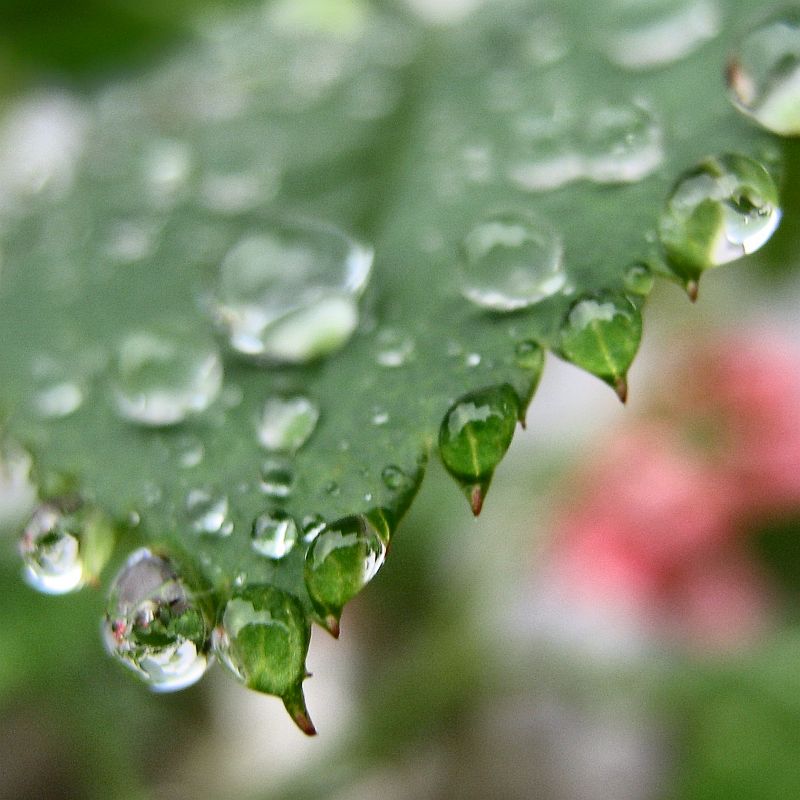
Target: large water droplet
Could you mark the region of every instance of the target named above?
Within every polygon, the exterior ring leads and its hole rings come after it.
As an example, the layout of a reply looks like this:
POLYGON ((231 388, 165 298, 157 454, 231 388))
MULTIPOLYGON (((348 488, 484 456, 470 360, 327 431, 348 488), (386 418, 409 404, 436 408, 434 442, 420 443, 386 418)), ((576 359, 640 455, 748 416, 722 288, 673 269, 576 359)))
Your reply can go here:
POLYGON ((266 224, 259 231, 243 238, 228 252, 221 266, 219 283, 212 304, 213 317, 235 351, 256 359, 295 363, 303 363, 338 349, 350 338, 358 322, 357 302, 370 277, 373 254, 337 228, 319 223, 286 221, 266 224))
POLYGON ((227 536, 231 534, 233 529, 233 524, 227 519, 229 504, 227 496, 206 488, 191 489, 186 498, 186 508, 192 530, 196 533, 220 536, 227 536))
POLYGON ((718 35, 721 19, 721 11, 717 0, 636 0, 617 0, 605 6, 612 28, 605 49, 610 59, 621 66, 631 69, 649 69, 675 62, 689 55, 704 43, 718 35))
POLYGON ((626 296, 609 293, 599 295, 578 300, 571 308, 561 328, 558 347, 560 353, 569 360, 600 378, 613 387, 624 403, 627 396, 626 375, 640 344, 642 332, 641 314, 638 309, 626 296))
POLYGON ((478 306, 497 311, 511 311, 528 307, 557 293, 563 288, 565 281, 562 262, 563 248, 560 236, 549 223, 530 214, 505 213, 494 215, 484 220, 472 229, 463 242, 461 289, 464 296, 478 306))
POLYGON ((771 18, 762 24, 743 39, 729 63, 727 74, 730 95, 737 108, 756 120, 765 128, 780 135, 793 136, 800 135, 800 10, 791 9, 771 18))
POLYGON ((460 398, 446 414, 439 431, 439 449, 442 460, 447 469, 461 484, 475 514, 479 514, 494 471, 510 445, 519 415, 519 398, 511 386, 505 384, 472 392, 460 398))
POLYGON ((370 582, 384 563, 386 552, 386 543, 370 520, 364 514, 344 518, 330 524, 315 538, 308 551, 305 564, 305 582, 312 600, 325 619, 327 628, 335 633, 338 629, 338 623, 343 607, 370 582))
POLYGON ((20 539, 19 548, 25 566, 24 577, 32 587, 45 594, 64 594, 81 588, 85 583, 95 580, 110 556, 113 546, 113 532, 107 521, 101 514, 77 507, 74 503, 66 504, 73 507, 63 509, 54 503, 43 503, 35 510, 20 539))
POLYGON ((257 428, 258 439, 264 448, 274 451, 294 452, 301 448, 312 434, 319 419, 319 408, 306 397, 281 398, 273 397, 265 402, 257 428))
POLYGON ((119 346, 114 379, 114 397, 116 410, 125 419, 145 426, 166 426, 180 423, 190 415, 202 412, 215 400, 222 386, 223 368, 218 351, 212 342, 196 332, 176 325, 169 325, 129 333, 119 346))
POLYGON ((146 549, 139 549, 132 554, 112 583, 108 608, 103 627, 104 639, 109 653, 138 675, 156 691, 173 691, 187 687, 200 679, 208 666, 209 627, 206 615, 193 594, 185 585, 169 562, 146 549))
POLYGON ((310 632, 304 611, 298 600, 287 593, 268 585, 252 585, 235 592, 226 604, 220 624, 214 631, 213 647, 221 662, 246 686, 257 691, 281 697, 294 720, 305 733, 312 735, 315 731, 306 711, 302 690, 302 683, 306 676, 305 662, 310 640, 310 632))
POLYGON ((779 224, 781 217, 777 187, 764 167, 752 159, 738 155, 726 155, 705 160, 680 178, 669 197, 660 219, 659 234, 673 270, 687 282, 696 281, 705 269, 733 261, 757 250, 767 242, 779 224))
POLYGON ((251 542, 253 549, 261 555, 274 560, 279 560, 285 557, 295 546, 298 536, 297 526, 294 519, 284 511, 275 510, 270 512, 265 512, 257 517, 253 525, 251 542))

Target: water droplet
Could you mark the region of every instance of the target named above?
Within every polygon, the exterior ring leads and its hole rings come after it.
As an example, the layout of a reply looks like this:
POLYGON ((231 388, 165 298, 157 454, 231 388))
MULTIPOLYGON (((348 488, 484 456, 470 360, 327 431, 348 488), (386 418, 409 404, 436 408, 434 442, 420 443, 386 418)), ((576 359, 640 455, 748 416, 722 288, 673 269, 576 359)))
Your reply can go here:
POLYGON ((364 588, 377 573, 384 562, 386 553, 386 544, 375 527, 365 515, 346 517, 328 525, 316 538, 311 545, 306 556, 305 569, 305 582, 312 600, 324 616, 333 618, 332 622, 337 624, 343 607, 364 588))
POLYGON ((480 365, 482 359, 479 353, 470 353, 465 356, 465 364, 468 368, 472 368, 476 367, 480 365))
POLYGON ((623 402, 627 396, 626 375, 640 344, 642 332, 642 322, 639 310, 626 296, 609 293, 580 299, 571 308, 561 329, 558 348, 560 353, 570 361, 600 378, 615 389, 623 402))
POLYGON ((127 220, 115 223, 110 232, 104 249, 107 256, 114 261, 120 264, 127 264, 142 260, 151 255, 154 251, 156 246, 157 226, 152 223, 140 221, 127 220))
POLYGON ((800 13, 794 8, 772 17, 750 33, 743 39, 729 63, 727 74, 730 95, 736 107, 757 121, 765 128, 780 135, 795 136, 800 134, 800 13))
POLYGON ((360 245, 335 227, 309 222, 278 222, 240 240, 226 255, 221 266, 219 284, 211 305, 213 317, 235 351, 256 359, 293 363, 305 363, 342 347, 355 330, 358 320, 357 302, 370 277, 373 256, 372 251, 360 245))
POLYGON ((139 549, 131 555, 112 583, 107 613, 103 625, 104 640, 109 653, 147 682, 156 691, 174 691, 192 685, 202 677, 208 665, 207 651, 210 633, 206 615, 194 596, 168 561, 155 555, 149 549, 139 549))
POLYGON ((144 178, 150 189, 152 200, 157 203, 169 202, 186 183, 191 169, 191 150, 185 142, 167 139, 158 141, 151 145, 145 157, 143 168, 144 178))
POLYGON ((235 591, 225 606, 220 625, 215 630, 213 636, 213 648, 220 660, 241 683, 254 690, 283 698, 287 710, 301 729, 308 734, 315 733, 303 701, 302 683, 306 676, 305 663, 310 640, 310 632, 305 613, 299 601, 287 593, 268 585, 253 585, 235 591))
POLYGON ((189 492, 186 499, 186 508, 190 521, 191 528, 195 533, 222 536, 229 536, 233 529, 232 523, 227 519, 229 504, 227 496, 205 488, 196 488, 189 492))
POLYGON ((382 470, 381 477, 385 486, 392 491, 396 491, 407 488, 411 483, 409 478, 401 468, 395 465, 388 465, 382 470))
POLYGON ((111 527, 101 514, 76 507, 64 510, 54 503, 42 503, 33 513, 20 539, 19 548, 25 567, 24 577, 32 587, 45 594, 64 594, 79 589, 88 582, 95 580, 111 555, 114 537, 111 527))
POLYGON ((320 514, 306 515, 302 521, 301 525, 303 533, 303 542, 308 543, 313 541, 325 527, 325 520, 320 514))
POLYGON ((648 0, 644 2, 631 2, 627 0, 618 0, 606 7, 612 31, 605 48, 610 59, 619 65, 629 69, 649 69, 675 62, 689 55, 703 44, 718 35, 722 14, 717 0, 648 0))
POLYGON ((376 426, 382 426, 388 423, 390 417, 389 416, 388 412, 382 409, 377 409, 373 412, 372 419, 372 424, 376 426))
POLYGON ((257 517, 253 524, 251 541, 253 549, 261 555, 271 559, 278 560, 284 558, 295 546, 298 536, 297 525, 291 516, 279 509, 261 514, 257 517))
POLYGON ((542 371, 544 363, 544 352, 541 346, 535 342, 530 340, 526 340, 518 343, 515 348, 515 362, 519 368, 539 373, 542 371))
POLYGON ((291 465, 288 461, 276 459, 268 459, 262 464, 260 489, 267 495, 275 499, 284 499, 289 497, 293 489, 295 481, 295 472, 291 465))
POLYGON ((42 416, 49 419, 63 419, 75 413, 82 405, 84 401, 84 391, 79 385, 71 381, 65 381, 50 385, 39 390, 34 397, 34 402, 37 412, 42 416))
POLYGON ((414 340, 409 336, 395 329, 387 328, 381 330, 377 336, 377 347, 376 360, 379 365, 388 368, 398 368, 404 366, 413 358, 415 350, 414 340))
POLYGON ((601 106, 591 111, 581 127, 578 147, 582 160, 582 172, 587 179, 601 184, 632 183, 638 182, 652 173, 660 166, 664 158, 662 130, 650 112, 639 104, 601 106))
POLYGON ((643 264, 634 264, 627 269, 623 278, 625 289, 630 293, 642 296, 647 296, 652 290, 654 283, 654 277, 652 272, 649 267, 643 264))
POLYGON ((192 436, 181 436, 177 443, 178 453, 178 461, 181 467, 188 469, 196 467, 202 462, 204 455, 204 447, 202 441, 196 437, 192 436))
POLYGON ((465 297, 478 306, 497 311, 511 311, 531 306, 559 292, 566 281, 562 263, 563 248, 560 236, 550 224, 530 214, 506 213, 491 216, 474 227, 464 240, 461 279, 461 290, 465 297))
POLYGON ((472 392, 459 399, 446 414, 439 431, 439 449, 442 460, 447 469, 461 484, 476 515, 479 513, 494 471, 510 445, 518 418, 520 404, 516 393, 511 386, 506 384, 472 392))
POLYGON ((300 449, 314 431, 319 418, 319 408, 306 397, 281 398, 273 397, 265 402, 257 428, 258 439, 264 448, 274 451, 294 452, 300 449))
POLYGON ((763 166, 749 158, 738 155, 725 155, 720 157, 707 159, 681 177, 670 194, 660 219, 659 234, 673 270, 686 281, 696 281, 703 270, 735 260, 756 251, 768 241, 780 222, 782 212, 778 206, 778 191, 773 180, 763 166))
POLYGON ((32 459, 27 452, 9 440, 0 439, 0 530, 15 527, 32 513, 36 501, 37 491, 31 477, 32 459))
POLYGON ((118 351, 114 381, 114 397, 116 410, 124 419, 146 426, 167 426, 182 422, 188 416, 206 410, 216 398, 222 386, 223 367, 218 351, 211 341, 193 331, 174 325, 169 325, 130 333, 122 341, 118 351))

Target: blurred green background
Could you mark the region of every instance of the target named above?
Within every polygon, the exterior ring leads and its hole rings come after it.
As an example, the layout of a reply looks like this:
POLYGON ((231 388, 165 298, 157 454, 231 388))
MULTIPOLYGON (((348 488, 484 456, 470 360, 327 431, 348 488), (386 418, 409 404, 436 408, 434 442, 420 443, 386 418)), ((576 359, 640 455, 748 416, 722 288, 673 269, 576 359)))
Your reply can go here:
MULTIPOLYGON (((98 631, 104 600, 99 590, 61 598, 41 597, 21 581, 13 524, 0 539, 0 791, 2 799, 264 798, 540 798, 544 800, 768 798, 800 797, 800 629, 795 608, 800 582, 800 503, 791 492, 800 468, 800 396, 796 396, 800 246, 797 147, 791 148, 785 225, 762 254, 706 278, 699 304, 691 308, 676 287, 659 286, 651 299, 644 348, 631 376, 632 402, 625 410, 601 383, 552 359, 530 412, 528 432, 519 435, 496 477, 484 514, 477 523, 437 463, 432 463, 420 497, 394 540, 391 557, 377 579, 345 613, 340 643, 314 630, 306 695, 321 736, 309 741, 294 729, 277 700, 244 691, 216 669, 201 684, 176 695, 153 695, 105 656, 98 631), (636 466, 654 481, 630 500, 623 468, 619 484, 593 484, 617 442, 655 428, 669 439, 696 439, 704 418, 716 431, 722 419, 756 418, 735 391, 710 404, 686 389, 713 372, 697 353, 742 342, 743 365, 768 365, 741 375, 765 391, 754 400, 785 427, 752 439, 786 441, 787 449, 758 452, 774 487, 787 475, 785 492, 772 502, 742 501, 748 487, 732 480, 735 436, 691 448, 686 477, 658 448, 638 450, 636 466), (677 541, 656 567, 622 536, 624 553, 589 548, 575 510, 592 504, 592 492, 612 493, 612 510, 625 526, 648 495, 665 503, 635 520, 661 519, 677 541), (684 497, 675 487, 696 481, 698 459, 725 524, 711 548, 682 547, 681 530, 692 530, 705 508, 702 486, 684 497), (763 405, 778 396, 787 400, 777 409, 763 405)), ((42 82, 84 91, 109 76, 137 70, 192 36, 185 17, 199 2, 6 0, 0 3, 0 91, 4 104, 42 82)), ((611 513, 604 541, 617 541, 611 513)))

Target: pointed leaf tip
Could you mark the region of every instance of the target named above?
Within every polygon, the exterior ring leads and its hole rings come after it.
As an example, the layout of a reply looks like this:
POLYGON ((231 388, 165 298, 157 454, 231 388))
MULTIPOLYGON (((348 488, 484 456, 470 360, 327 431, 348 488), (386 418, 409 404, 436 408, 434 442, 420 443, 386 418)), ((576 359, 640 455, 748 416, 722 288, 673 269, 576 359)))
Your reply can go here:
POLYGON ((696 303, 698 298, 699 290, 699 282, 695 280, 691 280, 686 283, 685 289, 687 294, 689 298, 692 303, 696 303))
POLYGON ((626 377, 622 376, 615 381, 614 388, 618 397, 623 404, 627 404, 628 394, 628 383, 626 377))
POLYGON ((338 618, 332 614, 329 615, 324 618, 324 628, 330 633, 333 638, 338 639, 340 635, 340 622, 338 618))
POLYGON ((297 687, 283 698, 284 705, 286 709, 293 721, 302 732, 308 736, 315 736, 317 732, 307 710, 304 696, 301 687, 297 687))
POLYGON ((482 510, 485 498, 485 489, 480 485, 476 485, 472 487, 469 497, 471 509, 474 516, 478 517, 482 510))

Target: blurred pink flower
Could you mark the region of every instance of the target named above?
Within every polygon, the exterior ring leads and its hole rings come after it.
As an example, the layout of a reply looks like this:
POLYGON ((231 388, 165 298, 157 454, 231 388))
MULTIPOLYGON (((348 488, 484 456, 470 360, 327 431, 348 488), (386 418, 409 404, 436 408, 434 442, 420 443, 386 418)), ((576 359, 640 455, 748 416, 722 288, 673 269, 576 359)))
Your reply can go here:
POLYGON ((773 334, 756 333, 733 336, 707 346, 694 354, 691 367, 668 379, 668 388, 647 413, 616 432, 565 491, 566 505, 558 515, 549 571, 570 598, 589 607, 627 613, 662 636, 680 639, 705 648, 727 648, 746 643, 769 623, 774 606, 771 586, 742 540, 760 518, 800 510, 800 354, 773 334))

